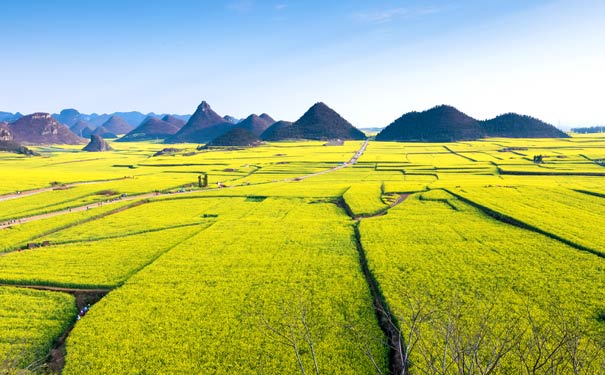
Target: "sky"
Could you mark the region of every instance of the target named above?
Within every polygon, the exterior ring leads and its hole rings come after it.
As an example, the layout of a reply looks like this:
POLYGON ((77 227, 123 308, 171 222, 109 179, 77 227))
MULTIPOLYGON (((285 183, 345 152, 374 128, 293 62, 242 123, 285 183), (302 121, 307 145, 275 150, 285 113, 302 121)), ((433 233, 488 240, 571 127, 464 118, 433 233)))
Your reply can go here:
POLYGON ((64 108, 75 108, 84 113, 127 111, 191 114, 204 99, 219 113, 240 117, 265 112, 277 119, 296 120, 314 103, 322 100, 357 127, 386 126, 405 112, 425 110, 440 104, 449 104, 476 118, 484 119, 508 112, 528 114, 563 128, 605 124, 605 0, 336 0, 328 1, 306 0, 147 1, 139 0, 4 0, 0 2, 0 111, 30 113, 38 111, 55 113, 64 108))

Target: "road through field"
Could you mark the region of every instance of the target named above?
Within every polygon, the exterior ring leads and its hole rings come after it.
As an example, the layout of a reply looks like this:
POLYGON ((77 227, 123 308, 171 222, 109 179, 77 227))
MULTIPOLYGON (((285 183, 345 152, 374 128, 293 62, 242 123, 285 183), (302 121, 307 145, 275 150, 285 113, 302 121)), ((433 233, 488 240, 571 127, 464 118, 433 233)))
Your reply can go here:
MULTIPOLYGON (((130 201, 161 196, 167 196, 176 194, 180 195, 200 192, 200 190, 192 190, 188 191, 163 193, 155 192, 122 197, 110 200, 104 201, 52 212, 21 218, 0 223, 0 230, 8 228, 12 226, 65 214, 90 210, 99 207, 118 202, 130 201)), ((299 181, 304 179, 337 171, 355 164, 359 158, 366 150, 369 140, 366 140, 350 159, 342 164, 326 170, 293 178, 289 178, 272 182, 288 182, 299 181)), ((0 201, 34 194, 52 190, 56 188, 50 187, 14 194, 1 196, 0 201)), ((65 188, 79 185, 101 182, 114 181, 116 180, 106 180, 104 181, 88 182, 76 183, 64 185, 65 188)), ((220 188, 211 188, 202 191, 209 191, 228 188, 234 188, 248 185, 243 184, 241 185, 236 185, 220 188)))
POLYGON ((81 185, 93 184, 111 182, 126 179, 131 177, 123 177, 121 178, 102 180, 88 181, 71 183, 36 189, 23 191, 18 191, 18 192, 0 195, 0 201, 4 201, 33 195, 54 190, 62 190, 81 185))

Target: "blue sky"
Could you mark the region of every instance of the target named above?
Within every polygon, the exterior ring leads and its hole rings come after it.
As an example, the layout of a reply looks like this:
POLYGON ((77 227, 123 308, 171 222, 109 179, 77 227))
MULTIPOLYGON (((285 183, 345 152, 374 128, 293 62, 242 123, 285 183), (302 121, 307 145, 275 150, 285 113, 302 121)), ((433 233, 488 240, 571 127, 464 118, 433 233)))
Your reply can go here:
POLYGON ((475 117, 482 119, 511 111, 533 115, 560 126, 605 124, 603 93, 605 86, 605 2, 601 0, 464 0, 288 1, 231 0, 223 1, 145 1, 7 0, 0 2, 0 110, 27 113, 37 111, 56 112, 69 106, 87 113, 131 110, 182 113, 192 113, 201 100, 207 100, 218 113, 243 117, 251 113, 266 112, 279 119, 296 120, 313 102, 324 101, 357 126, 384 126, 406 111, 426 109, 438 104, 450 104, 475 117))

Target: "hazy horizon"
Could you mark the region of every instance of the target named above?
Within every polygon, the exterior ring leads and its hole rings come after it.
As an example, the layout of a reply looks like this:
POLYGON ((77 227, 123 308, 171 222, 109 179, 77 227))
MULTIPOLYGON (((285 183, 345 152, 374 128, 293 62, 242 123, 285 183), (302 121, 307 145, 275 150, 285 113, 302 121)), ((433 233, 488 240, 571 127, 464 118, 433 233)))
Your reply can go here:
POLYGON ((277 119, 296 120, 311 104, 322 100, 357 127, 384 127, 407 111, 422 111, 440 104, 449 104, 478 119, 487 119, 506 112, 525 113, 564 128, 605 124, 599 92, 605 85, 605 4, 595 0, 567 1, 451 1, 335 1, 325 5, 318 1, 228 1, 203 4, 192 1, 176 1, 169 4, 107 1, 84 4, 73 0, 50 2, 35 0, 0 3, 5 32, 0 35, 6 57, 0 61, 0 111, 28 113, 37 112, 57 113, 63 108, 74 108, 84 113, 108 113, 126 111, 191 114, 204 99, 220 114, 242 118, 254 113, 266 112, 277 119))

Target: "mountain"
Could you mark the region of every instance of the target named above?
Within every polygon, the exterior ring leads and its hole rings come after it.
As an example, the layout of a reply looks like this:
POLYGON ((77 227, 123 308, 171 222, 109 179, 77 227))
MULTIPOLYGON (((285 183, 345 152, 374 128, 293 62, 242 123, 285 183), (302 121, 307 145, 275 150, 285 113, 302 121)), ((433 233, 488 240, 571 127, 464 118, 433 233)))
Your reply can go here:
POLYGON ((80 138, 73 133, 64 125, 60 123, 48 113, 35 113, 23 117, 3 127, 4 138, 20 143, 35 144, 80 144, 84 142, 84 139, 80 138))
POLYGON ((239 119, 229 115, 225 115, 224 117, 223 115, 223 119, 227 122, 234 124, 236 124, 242 121, 242 119, 239 119))
POLYGON ((207 102, 203 101, 189 120, 176 134, 166 139, 164 143, 179 143, 183 142, 196 143, 205 143, 223 134, 230 129, 233 124, 225 121, 222 117, 212 110, 210 106, 207 102))
POLYGON ((175 118, 174 119, 166 118, 169 116, 165 116, 162 118, 172 121, 170 122, 153 117, 148 117, 143 123, 120 139, 117 141, 124 142, 142 141, 145 140, 164 139, 178 132, 180 127, 174 124, 173 122, 184 123, 180 120, 175 118))
POLYGON ((75 134, 81 137, 86 138, 90 137, 93 131, 93 125, 88 122, 84 120, 78 120, 75 124, 70 127, 70 130, 75 134))
POLYGON ((366 138, 364 134, 326 105, 320 102, 315 104, 299 119, 290 126, 286 126, 282 123, 279 128, 269 130, 278 123, 274 124, 271 128, 267 129, 268 133, 263 135, 267 137, 270 133, 270 137, 264 139, 275 141, 286 139, 309 139, 316 140, 339 139, 345 140, 347 139, 362 140, 366 138))
POLYGON ((294 135, 290 136, 291 130, 293 123, 288 121, 278 121, 271 126, 262 133, 260 137, 263 140, 272 141, 276 141, 282 138, 279 137, 290 138, 294 138, 294 135))
POLYGON ((251 132, 243 128, 232 128, 232 129, 214 139, 203 148, 214 147, 249 147, 258 145, 260 142, 259 138, 251 132))
POLYGON ((109 145, 101 136, 95 135, 91 135, 90 140, 90 142, 82 149, 83 151, 94 152, 100 152, 109 151, 113 149, 109 146, 109 145))
POLYGON ((481 124, 487 136, 492 137, 523 138, 570 138, 567 134, 553 126, 533 117, 511 113, 507 113, 490 120, 482 121, 481 124))
POLYGON ((180 129, 186 124, 186 120, 181 119, 183 118, 176 117, 173 115, 166 115, 161 118, 162 122, 163 121, 173 125, 179 129, 180 129))
POLYGON ((274 124, 276 121, 271 116, 266 113, 262 113, 259 117, 264 120, 272 124, 274 124))
POLYGON ((113 115, 102 125, 107 131, 116 134, 126 134, 135 128, 118 115, 113 115))
POLYGON ((256 136, 260 136, 265 130, 276 122, 269 116, 265 114, 258 116, 256 114, 252 114, 242 121, 234 125, 234 128, 239 128, 244 129, 250 132, 256 136))
POLYGON ((405 114, 396 120, 384 129, 376 136, 376 140, 381 141, 437 142, 450 142, 466 140, 475 140, 483 137, 485 132, 478 121, 457 110, 456 108, 444 104, 422 112, 410 112, 405 114))
MULTIPOLYGON (((140 112, 136 111, 130 111, 128 112, 116 112, 112 114, 111 113, 112 117, 118 117, 131 127, 130 128, 129 131, 133 129, 139 125, 149 116, 155 116, 155 113, 144 114, 140 112)), ((126 134, 124 133, 115 133, 118 134, 126 134)))
POLYGON ((18 119, 23 116, 22 114, 18 112, 13 114, 13 113, 8 112, 4 112, 0 111, 0 122, 6 122, 8 123, 16 121, 18 119))
POLYGON ((67 125, 65 126, 71 127, 78 121, 82 119, 82 114, 78 110, 71 108, 67 109, 63 109, 59 114, 54 114, 51 116, 61 123, 67 125))
POLYGON ((115 133, 111 132, 103 126, 99 126, 93 131, 92 131, 91 135, 95 135, 104 138, 117 138, 117 136, 115 133))
POLYGON ((103 125, 113 114, 101 114, 101 115, 94 113, 84 117, 84 119, 93 125, 93 128, 95 128, 103 125))
MULTIPOLYGON (((145 114, 137 111, 117 112, 106 114, 101 114, 93 113, 89 114, 81 113, 75 109, 70 108, 68 109, 64 109, 58 114, 51 115, 60 122, 71 128, 76 122, 81 120, 86 121, 91 125, 88 126, 92 129, 105 124, 113 116, 117 116, 127 123, 130 127, 131 130, 140 125, 147 117, 151 116, 156 117, 169 116, 185 123, 190 117, 190 115, 179 115, 175 114, 171 115, 167 114, 156 114, 152 112, 145 114)), ((15 115, 5 112, 0 112, 0 121, 8 121, 8 122, 16 120, 21 114, 15 114, 15 115), (3 117, 10 117, 7 120, 3 117)))

